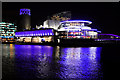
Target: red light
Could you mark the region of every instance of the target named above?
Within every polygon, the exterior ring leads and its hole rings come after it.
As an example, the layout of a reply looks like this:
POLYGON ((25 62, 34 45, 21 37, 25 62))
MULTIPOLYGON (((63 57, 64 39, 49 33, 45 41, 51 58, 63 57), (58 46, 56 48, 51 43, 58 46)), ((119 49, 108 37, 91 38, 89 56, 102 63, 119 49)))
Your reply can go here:
POLYGON ((84 38, 85 38, 85 36, 81 36, 84 38))
POLYGON ((76 36, 73 36, 74 39, 76 36))

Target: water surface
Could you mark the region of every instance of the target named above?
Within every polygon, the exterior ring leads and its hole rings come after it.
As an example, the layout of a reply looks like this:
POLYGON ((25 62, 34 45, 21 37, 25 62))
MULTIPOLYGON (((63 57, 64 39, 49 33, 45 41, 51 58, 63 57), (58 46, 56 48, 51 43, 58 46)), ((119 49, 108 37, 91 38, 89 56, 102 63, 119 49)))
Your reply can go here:
POLYGON ((2 54, 3 60, 2 58, 3 65, 2 63, 3 69, 2 74, 4 79, 9 78, 14 79, 26 79, 24 80, 31 79, 57 79, 55 80, 59 79, 63 80, 64 79, 69 79, 90 80, 103 80, 104 74, 104 67, 103 63, 104 58, 103 53, 105 53, 102 49, 104 48, 100 47, 65 47, 55 46, 55 47, 39 45, 25 45, 7 44, 2 44, 2 54))

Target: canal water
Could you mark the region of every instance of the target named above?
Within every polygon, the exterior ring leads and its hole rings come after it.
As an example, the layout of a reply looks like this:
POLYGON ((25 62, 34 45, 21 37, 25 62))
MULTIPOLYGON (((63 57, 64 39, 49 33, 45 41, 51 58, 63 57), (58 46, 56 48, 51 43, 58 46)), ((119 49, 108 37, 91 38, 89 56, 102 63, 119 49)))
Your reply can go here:
POLYGON ((116 76, 113 76, 117 74, 118 65, 120 60, 120 56, 116 55, 119 54, 119 47, 64 47, 56 46, 54 47, 50 46, 38 45, 26 45, 6 44, 1 44, 2 46, 2 76, 3 80, 19 80, 17 79, 23 80, 27 80, 31 79, 36 80, 43 80, 41 79, 48 80, 65 80, 63 79, 72 80, 106 80, 109 78, 116 78, 116 76))

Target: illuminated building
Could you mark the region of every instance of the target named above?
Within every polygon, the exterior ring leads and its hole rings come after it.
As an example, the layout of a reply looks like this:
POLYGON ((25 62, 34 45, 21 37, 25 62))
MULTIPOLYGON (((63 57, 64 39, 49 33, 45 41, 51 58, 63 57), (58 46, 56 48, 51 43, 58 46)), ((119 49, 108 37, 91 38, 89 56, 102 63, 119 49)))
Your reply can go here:
POLYGON ((61 22, 59 27, 58 30, 59 34, 59 38, 70 39, 74 38, 85 39, 96 39, 99 37, 96 35, 99 35, 97 34, 102 32, 100 31, 99 31, 96 29, 91 29, 93 28, 86 26, 92 23, 91 21, 81 20, 69 20, 67 21, 63 21, 61 22))
POLYGON ((44 28, 52 28, 56 30, 57 30, 59 26, 61 21, 63 21, 71 19, 71 12, 69 11, 65 11, 63 12, 57 13, 53 15, 52 16, 51 18, 45 21, 44 20, 43 26, 38 26, 40 27, 36 26, 37 29, 44 28))
POLYGON ((13 25, 15 24, 10 23, 0 22, 0 32, 1 36, 0 37, 2 40, 2 42, 10 42, 11 40, 11 43, 14 39, 15 33, 17 26, 13 25))
POLYGON ((44 21, 44 25, 43 23, 44 28, 52 28, 56 30, 59 26, 60 25, 60 21, 56 20, 48 20, 44 21))
POLYGON ((31 25, 29 24, 31 24, 30 17, 31 16, 30 9, 24 8, 22 9, 20 9, 20 13, 19 16, 20 14, 19 18, 17 30, 18 31, 30 30, 31 29, 31 25))
MULTIPOLYGON (((39 26, 41 27, 36 26, 40 29, 39 30, 27 31, 16 32, 15 35, 17 37, 17 41, 20 42, 29 42, 38 43, 49 42, 62 43, 60 44, 65 43, 71 43, 71 44, 75 42, 84 43, 88 42, 91 43, 94 41, 99 41, 99 39, 111 39, 120 38, 120 36, 115 35, 111 34, 101 34, 101 31, 96 30, 98 29, 93 29, 87 25, 93 24, 92 23, 91 21, 81 20, 68 20, 66 21, 61 21, 57 27, 51 26, 53 27, 43 26, 39 26)), ((51 23, 52 25, 52 22, 51 23)))
POLYGON ((97 39, 98 37, 98 33, 101 33, 101 31, 99 31, 96 29, 91 29, 93 28, 86 26, 92 23, 91 21, 79 20, 66 20, 68 21, 64 21, 58 22, 57 27, 56 26, 55 24, 54 26, 54 20, 52 24, 52 21, 50 22, 51 26, 50 28, 48 25, 45 26, 45 23, 48 24, 45 21, 44 24, 44 29, 37 30, 31 31, 27 31, 17 32, 16 31, 15 36, 18 37, 18 41, 29 42, 34 42, 38 43, 36 42, 40 43, 44 41, 43 40, 46 42, 55 42, 55 41, 59 43, 61 41, 58 39, 71 39, 75 38, 82 39, 97 39))
POLYGON ((28 31, 26 31, 16 32, 15 35, 17 37, 17 41, 20 42, 28 42, 39 43, 46 42, 50 42, 54 41, 54 30, 52 29, 44 29, 42 30, 28 31))

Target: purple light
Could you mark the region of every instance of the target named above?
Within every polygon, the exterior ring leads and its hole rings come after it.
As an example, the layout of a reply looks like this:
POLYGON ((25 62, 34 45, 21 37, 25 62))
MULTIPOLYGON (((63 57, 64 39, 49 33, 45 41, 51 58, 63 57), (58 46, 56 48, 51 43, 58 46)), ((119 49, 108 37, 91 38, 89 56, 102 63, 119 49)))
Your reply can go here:
POLYGON ((30 9, 20 9, 20 15, 25 14, 32 15, 30 13, 30 9))
POLYGON ((120 40, 120 39, 94 39, 97 40, 102 40, 100 41, 105 40, 120 40))
POLYGON ((16 38, 17 37, 28 36, 45 36, 43 35, 47 36, 47 34, 52 35, 54 35, 52 31, 52 29, 48 30, 42 30, 30 31, 18 32, 15 33, 16 38))
POLYGON ((96 29, 92 29, 90 30, 97 31, 97 29, 96 29))
POLYGON ((99 33, 101 33, 101 31, 96 31, 99 33))
POLYGON ((60 23, 69 22, 85 22, 91 24, 92 22, 91 21, 83 20, 66 20, 68 21, 63 21, 60 23))
POLYGON ((97 34, 100 35, 108 35, 113 36, 120 37, 120 36, 112 34, 97 34))
POLYGON ((61 76, 65 78, 77 78, 81 79, 80 78, 84 79, 88 79, 92 76, 89 75, 91 74, 97 77, 98 76, 100 76, 95 74, 97 73, 94 73, 100 69, 100 68, 97 67, 100 66, 98 62, 99 62, 100 58, 100 53, 102 49, 101 47, 95 47, 81 48, 77 47, 79 48, 61 48, 61 53, 64 53, 60 55, 63 56, 59 58, 62 60, 58 62, 62 65, 65 65, 59 68, 62 69, 66 69, 62 71, 61 72, 61 76), (73 74, 76 73, 78 74, 73 74), (66 76, 69 75, 71 76, 66 76), (73 53, 74 51, 74 55, 73 53), (68 75, 65 75, 66 74, 68 75))

